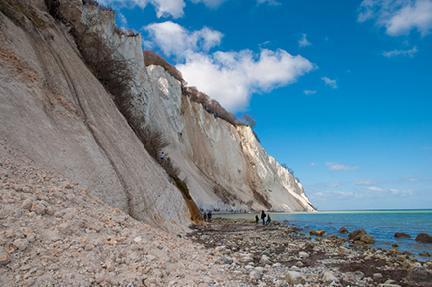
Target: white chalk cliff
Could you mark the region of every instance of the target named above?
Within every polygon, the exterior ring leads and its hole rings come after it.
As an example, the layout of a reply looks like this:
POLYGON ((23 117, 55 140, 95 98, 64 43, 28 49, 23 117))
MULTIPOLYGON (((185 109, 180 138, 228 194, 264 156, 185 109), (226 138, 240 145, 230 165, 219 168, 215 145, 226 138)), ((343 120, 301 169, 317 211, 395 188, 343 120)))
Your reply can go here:
POLYGON ((121 33, 115 28, 113 13, 90 5, 83 5, 81 0, 57 0, 61 20, 52 18, 43 0, 5 1, 0 3, 0 129, 0 136, 6 144, 19 150, 40 166, 55 171, 80 184, 112 206, 124 210, 137 219, 170 229, 189 224, 190 215, 183 197, 161 167, 147 152, 128 121, 141 120, 143 124, 161 132, 170 144, 166 151, 188 186, 192 197, 199 207, 206 209, 243 210, 314 211, 300 182, 263 149, 250 127, 241 125, 235 126, 205 110, 203 106, 182 93, 182 84, 161 66, 153 65, 145 67, 140 35, 121 33), (127 94, 133 119, 125 117, 115 104, 112 97, 87 67, 71 34, 85 32, 97 33, 109 45, 115 48, 115 57, 127 59, 133 75, 133 81, 127 94))

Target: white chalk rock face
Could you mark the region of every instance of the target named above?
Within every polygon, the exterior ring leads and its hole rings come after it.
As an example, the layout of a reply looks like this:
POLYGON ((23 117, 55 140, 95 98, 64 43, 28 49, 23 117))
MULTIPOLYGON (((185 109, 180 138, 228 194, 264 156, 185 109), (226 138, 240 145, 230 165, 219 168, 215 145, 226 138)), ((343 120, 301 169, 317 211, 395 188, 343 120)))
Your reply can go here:
POLYGON ((282 211, 313 211, 314 209, 305 195, 301 183, 274 159, 267 154, 258 141, 250 127, 242 126, 234 126, 206 111, 201 104, 191 101, 189 97, 182 95, 181 83, 173 77, 160 66, 150 65, 147 69, 154 91, 149 98, 148 107, 151 112, 146 121, 154 128, 162 132, 171 144, 167 149, 169 156, 181 171, 191 191, 192 196, 200 207, 204 209, 236 210, 267 209, 282 211))
MULTIPOLYGON (((56 172, 67 178, 80 184, 110 205, 121 209, 137 219, 172 230, 183 229, 189 222, 189 213, 181 194, 167 178, 165 171, 151 158, 105 89, 86 66, 76 48, 73 39, 64 26, 57 23, 45 11, 37 9, 44 6, 35 0, 32 17, 39 17, 41 25, 37 27, 34 21, 10 19, 14 17, 0 12, 0 37, 2 44, 0 50, 0 137, 6 144, 19 150, 39 166, 56 172)), ((141 95, 141 100, 145 101, 144 85, 146 78, 146 69, 144 68, 140 37, 114 37, 114 31, 109 24, 96 27, 119 44, 120 49, 135 65, 134 75, 139 85, 132 87, 135 95, 141 95)), ((81 17, 82 1, 61 1, 70 4, 66 10, 71 17, 81 17)))

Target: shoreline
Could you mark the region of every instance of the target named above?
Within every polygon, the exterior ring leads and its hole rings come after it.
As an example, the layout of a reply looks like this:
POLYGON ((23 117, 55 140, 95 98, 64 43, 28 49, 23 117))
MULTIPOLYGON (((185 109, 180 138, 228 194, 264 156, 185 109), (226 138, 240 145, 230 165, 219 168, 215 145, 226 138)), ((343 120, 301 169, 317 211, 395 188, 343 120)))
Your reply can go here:
POLYGON ((304 234, 302 230, 294 226, 286 226, 278 222, 273 222, 269 225, 264 226, 245 219, 214 218, 213 222, 200 226, 192 226, 192 231, 188 236, 193 242, 201 244, 217 257, 217 261, 235 282, 249 286, 380 286, 385 287, 410 286, 432 286, 432 261, 421 262, 411 255, 406 253, 400 253, 397 249, 387 250, 374 248, 366 244, 356 244, 335 235, 310 237, 304 234))

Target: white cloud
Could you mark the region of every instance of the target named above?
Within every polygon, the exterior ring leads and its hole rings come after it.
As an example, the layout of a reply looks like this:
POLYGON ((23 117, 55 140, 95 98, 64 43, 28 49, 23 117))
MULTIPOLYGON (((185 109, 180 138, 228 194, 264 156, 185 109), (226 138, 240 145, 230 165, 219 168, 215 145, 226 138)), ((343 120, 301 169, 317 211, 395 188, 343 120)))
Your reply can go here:
POLYGON ((202 3, 207 6, 211 8, 215 8, 221 5, 226 0, 192 0, 193 3, 202 3))
POLYGON ((302 92, 306 95, 313 95, 317 93, 317 91, 315 90, 305 90, 302 92))
POLYGON ((384 57, 389 58, 400 56, 414 57, 417 53, 418 51, 416 47, 413 47, 413 48, 405 50, 395 49, 396 50, 384 51, 382 54, 384 57))
POLYGON ((345 171, 354 170, 358 168, 355 166, 345 164, 341 163, 333 162, 327 162, 326 165, 329 170, 334 171, 345 171))
POLYGON ((118 13, 118 18, 120 22, 120 26, 122 27, 126 27, 128 23, 127 19, 124 14, 120 13, 118 13))
POLYGON ((250 50, 244 50, 227 52, 221 51, 210 52, 211 49, 219 45, 223 36, 220 32, 206 27, 196 31, 190 31, 175 23, 169 21, 161 23, 147 25, 144 29, 148 34, 146 47, 159 47, 165 55, 174 57, 178 62, 177 67, 189 85, 195 86, 212 98, 218 101, 226 108, 232 111, 239 110, 247 106, 252 93, 269 91, 277 87, 295 82, 299 77, 313 69, 314 65, 308 60, 299 55, 295 56, 280 48, 274 51, 267 49, 261 49, 259 53, 255 53, 250 50))
POLYGON ((321 78, 321 79, 325 84, 325 85, 334 89, 335 89, 339 86, 337 86, 337 81, 326 76, 324 77, 321 78))
POLYGON ((359 180, 354 182, 355 185, 366 186, 370 186, 374 184, 374 181, 367 179, 363 180, 359 180))
POLYGON ((209 55, 201 53, 196 53, 189 55, 184 64, 177 65, 185 79, 190 84, 196 86, 205 93, 220 102, 223 106, 232 111, 241 109, 247 106, 250 97, 252 93, 269 91, 274 88, 295 82, 302 75, 310 71, 314 68, 313 64, 301 56, 293 56, 286 51, 281 49, 274 51, 266 49, 262 49, 260 53, 256 54, 249 50, 243 50, 236 52, 225 52, 219 51, 209 55))
POLYGON ((278 6, 282 4, 282 3, 277 0, 257 0, 257 4, 259 5, 264 4, 272 6, 278 6))
POLYGON ((108 5, 114 7, 132 7, 137 6, 143 9, 149 4, 153 5, 156 11, 157 17, 169 17, 178 18, 183 16, 184 12, 183 10, 185 6, 184 0, 99 0, 98 2, 104 5, 108 5))
POLYGON ((417 30, 423 36, 429 33, 432 28, 432 0, 363 0, 360 6, 358 18, 358 21, 363 22, 374 18, 379 26, 385 27, 387 35, 396 36, 407 34, 413 30, 417 30))
POLYGON ((303 33, 299 40, 298 41, 298 45, 301 49, 302 48, 312 45, 310 41, 307 38, 307 34, 303 33))
POLYGON ((190 32, 181 26, 171 21, 165 21, 167 22, 151 24, 144 27, 144 29, 148 32, 151 43, 157 45, 163 52, 166 56, 175 56, 178 58, 186 58, 188 54, 200 51, 208 51, 212 48, 220 44, 223 35, 221 32, 205 27, 197 31, 190 32))

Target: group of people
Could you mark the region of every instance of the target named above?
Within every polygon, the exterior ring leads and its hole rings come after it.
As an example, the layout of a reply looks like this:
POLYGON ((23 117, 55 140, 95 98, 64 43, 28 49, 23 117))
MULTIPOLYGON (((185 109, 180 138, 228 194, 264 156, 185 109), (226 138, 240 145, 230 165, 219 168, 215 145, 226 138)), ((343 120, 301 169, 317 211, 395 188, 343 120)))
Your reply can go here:
MULTIPOLYGON (((266 214, 263 210, 261 213, 261 217, 262 223, 263 225, 267 225, 271 223, 271 218, 269 214, 266 214)), ((259 216, 257 215, 256 214, 255 219, 256 224, 260 223, 259 222, 259 216)))
POLYGON ((204 211, 203 214, 203 218, 205 222, 211 222, 212 218, 212 213, 210 210, 207 212, 204 211))

